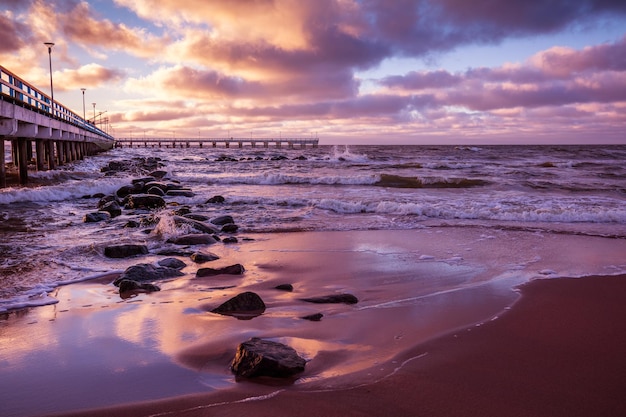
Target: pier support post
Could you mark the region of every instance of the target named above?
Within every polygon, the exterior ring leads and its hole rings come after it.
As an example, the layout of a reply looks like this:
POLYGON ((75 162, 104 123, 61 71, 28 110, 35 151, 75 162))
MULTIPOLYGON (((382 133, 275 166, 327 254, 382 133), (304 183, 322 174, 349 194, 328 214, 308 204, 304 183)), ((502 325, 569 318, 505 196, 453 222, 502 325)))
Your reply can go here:
POLYGON ((58 156, 57 161, 59 165, 63 165, 66 161, 67 155, 66 142, 57 142, 57 150, 58 156))
POLYGON ((28 183, 28 177, 27 154, 27 139, 23 138, 18 138, 17 143, 17 154, 19 173, 19 180, 21 185, 24 185, 28 183))
POLYGON ((45 164, 45 145, 43 140, 39 139, 37 139, 35 143, 36 147, 36 161, 37 171, 43 171, 46 169, 45 164))
POLYGON ((5 157, 5 153, 4 148, 5 142, 3 137, 0 137, 0 188, 5 188, 6 186, 6 178, 5 157))
POLYGON ((47 142, 47 151, 48 165, 48 169, 53 170, 56 168, 55 153, 55 142, 51 140, 47 142))

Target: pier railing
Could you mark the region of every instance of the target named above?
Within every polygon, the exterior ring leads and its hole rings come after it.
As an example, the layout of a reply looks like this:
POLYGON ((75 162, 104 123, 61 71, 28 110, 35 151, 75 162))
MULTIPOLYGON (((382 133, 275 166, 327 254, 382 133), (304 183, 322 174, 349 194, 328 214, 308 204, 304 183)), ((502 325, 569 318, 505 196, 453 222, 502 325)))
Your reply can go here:
POLYGON ((105 139, 113 141, 115 138, 99 128, 93 123, 81 117, 68 108, 57 102, 51 104, 52 100, 48 95, 33 86, 5 68, 0 65, 0 100, 10 102, 17 105, 75 126, 95 134, 105 139))

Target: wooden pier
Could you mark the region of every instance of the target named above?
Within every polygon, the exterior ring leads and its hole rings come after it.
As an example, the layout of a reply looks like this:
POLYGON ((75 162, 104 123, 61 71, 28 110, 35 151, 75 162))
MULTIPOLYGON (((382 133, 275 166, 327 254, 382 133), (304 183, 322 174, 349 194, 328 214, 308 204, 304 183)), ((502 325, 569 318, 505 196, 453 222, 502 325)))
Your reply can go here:
POLYGON ((207 148, 215 148, 219 147, 226 148, 236 147, 241 148, 245 146, 267 148, 271 147, 293 149, 298 148, 303 149, 308 146, 316 148, 319 142, 319 138, 232 138, 181 138, 177 139, 171 138, 118 138, 115 142, 115 147, 142 148, 188 148, 192 147, 207 148))
POLYGON ((7 186, 7 165, 16 167, 21 185, 27 184, 29 164, 38 171, 53 170, 58 166, 112 148, 114 144, 114 138, 110 135, 70 110, 0 65, 0 188, 7 186), (5 162, 5 143, 10 140, 10 165, 5 162))

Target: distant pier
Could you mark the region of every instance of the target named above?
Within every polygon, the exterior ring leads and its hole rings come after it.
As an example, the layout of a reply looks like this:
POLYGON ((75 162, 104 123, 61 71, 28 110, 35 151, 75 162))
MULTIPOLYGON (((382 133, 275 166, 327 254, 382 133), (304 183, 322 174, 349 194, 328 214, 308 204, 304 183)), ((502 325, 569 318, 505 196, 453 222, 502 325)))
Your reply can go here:
POLYGON ((142 148, 188 148, 192 147, 207 148, 229 148, 233 147, 240 148, 247 146, 254 148, 268 148, 273 147, 278 148, 297 149, 295 148, 303 149, 307 147, 317 148, 319 142, 318 138, 301 138, 296 137, 290 138, 238 138, 233 137, 229 138, 181 138, 177 139, 171 138, 119 138, 115 140, 115 147, 142 148))

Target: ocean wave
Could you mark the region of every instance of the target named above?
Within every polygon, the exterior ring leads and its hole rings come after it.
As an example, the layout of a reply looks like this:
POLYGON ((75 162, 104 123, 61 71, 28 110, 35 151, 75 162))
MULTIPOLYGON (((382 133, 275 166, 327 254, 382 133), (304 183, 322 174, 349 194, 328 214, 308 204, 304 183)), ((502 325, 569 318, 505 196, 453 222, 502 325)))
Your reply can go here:
POLYGON ((420 178, 414 177, 409 177, 387 174, 381 174, 379 180, 374 185, 385 187, 404 188, 465 188, 488 185, 489 182, 481 179, 461 178, 431 177, 420 178))
POLYGON ((63 184, 44 186, 32 188, 23 188, 15 187, 0 189, 0 205, 5 204, 28 202, 42 202, 65 201, 80 198, 86 195, 90 195, 98 193, 110 194, 114 192, 120 187, 128 183, 128 179, 114 178, 108 178, 104 179, 76 181, 69 181, 63 184))

